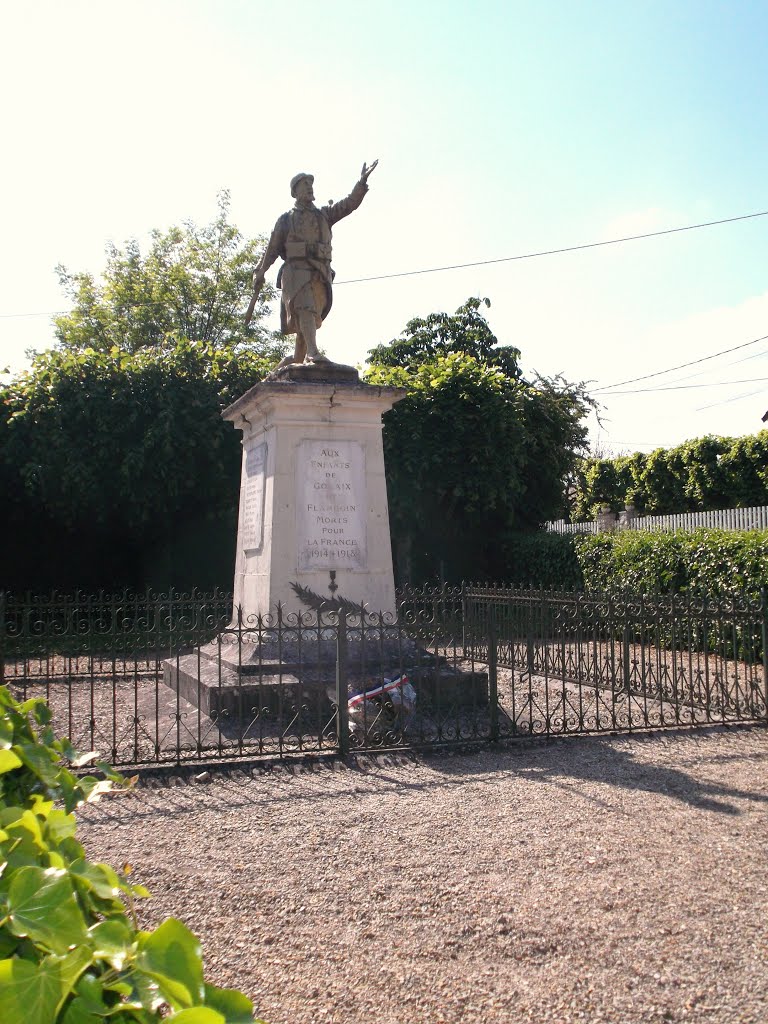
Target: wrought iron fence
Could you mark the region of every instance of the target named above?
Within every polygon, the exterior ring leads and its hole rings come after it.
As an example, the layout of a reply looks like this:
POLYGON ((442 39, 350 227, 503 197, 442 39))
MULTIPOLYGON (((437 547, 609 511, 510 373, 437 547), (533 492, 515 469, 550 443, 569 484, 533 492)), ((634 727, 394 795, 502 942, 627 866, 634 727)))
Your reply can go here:
POLYGON ((594 596, 466 585, 403 590, 391 615, 353 615, 329 609, 242 618, 227 594, 53 596, 43 599, 0 597, 0 679, 20 697, 44 696, 52 706, 55 727, 81 748, 96 749, 117 765, 178 763, 230 758, 313 754, 507 740, 519 737, 768 720, 768 685, 765 600, 594 596))
POLYGON ((765 596, 715 599, 693 595, 643 596, 544 592, 498 587, 465 588, 464 595, 466 649, 477 659, 489 658, 492 646, 499 665, 516 673, 511 718, 514 729, 547 734, 768 720, 767 610, 765 596))
POLYGON ((117 765, 166 760, 171 756, 173 727, 177 728, 175 746, 181 751, 180 736, 185 724, 180 704, 173 713, 172 700, 162 687, 164 660, 211 640, 231 619, 232 597, 221 592, 159 595, 148 591, 143 594, 85 594, 11 597, 0 593, 0 680, 22 698, 43 696, 52 707, 55 727, 82 749, 98 749, 117 765))
POLYGON ((274 614, 243 619, 226 594, 51 596, 45 599, 0 597, 0 680, 22 698, 43 696, 52 708, 55 727, 81 748, 96 749, 116 765, 174 763, 236 757, 285 756, 424 744, 456 743, 491 737, 487 673, 464 656, 460 609, 429 589, 405 595, 398 614, 353 616, 331 610, 290 613, 279 607, 274 614))

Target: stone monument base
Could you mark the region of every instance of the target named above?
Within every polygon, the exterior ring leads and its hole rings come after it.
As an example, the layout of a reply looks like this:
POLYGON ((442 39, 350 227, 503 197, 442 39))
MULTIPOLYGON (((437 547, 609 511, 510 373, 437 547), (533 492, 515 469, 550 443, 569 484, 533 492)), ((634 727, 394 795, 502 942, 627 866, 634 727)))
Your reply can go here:
POLYGON ((360 384, 359 372, 356 368, 348 365, 336 363, 326 359, 311 363, 291 363, 283 367, 277 368, 268 375, 266 381, 284 381, 298 383, 325 383, 360 384))
MULTIPOLYGON (((233 720, 253 717, 256 713, 283 714, 287 709, 305 706, 324 720, 333 716, 336 698, 336 641, 321 641, 315 644, 304 641, 300 651, 283 646, 284 661, 277 660, 264 646, 244 642, 223 646, 214 642, 189 654, 164 662, 164 683, 211 718, 226 716, 233 720)), ((487 673, 462 671, 419 649, 413 641, 408 641, 410 657, 404 658, 402 641, 399 650, 400 658, 393 658, 393 652, 370 652, 370 657, 360 660, 360 644, 350 644, 346 675, 348 695, 378 685, 382 678, 391 678, 402 672, 415 689, 420 712, 487 707, 489 701, 487 673)))
MULTIPOLYGON (((225 715, 234 720, 252 718, 253 708, 277 715, 283 706, 301 701, 304 697, 304 688, 298 678, 290 674, 268 673, 261 675, 247 675, 224 663, 220 664, 196 653, 163 662, 164 683, 209 717, 215 720, 225 715)), ((323 688, 323 699, 327 700, 323 688)))

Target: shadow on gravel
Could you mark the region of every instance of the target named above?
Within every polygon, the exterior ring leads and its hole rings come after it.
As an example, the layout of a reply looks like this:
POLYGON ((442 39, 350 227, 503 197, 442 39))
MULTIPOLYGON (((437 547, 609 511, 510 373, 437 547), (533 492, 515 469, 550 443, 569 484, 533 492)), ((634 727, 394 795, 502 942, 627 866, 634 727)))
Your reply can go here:
MULTIPOLYGON (((728 732, 719 727, 693 732, 686 729, 664 734, 646 734, 622 738, 619 746, 615 737, 582 737, 553 744, 529 746, 528 750, 532 763, 525 765, 505 763, 507 751, 498 752, 494 770, 507 770, 537 783, 552 784, 567 789, 569 780, 596 782, 631 790, 649 792, 678 799, 696 808, 731 815, 739 815, 743 810, 729 801, 738 800, 767 804, 768 795, 722 785, 697 778, 683 769, 650 763, 646 760, 638 760, 628 746, 638 744, 644 747, 660 744, 667 750, 677 740, 692 739, 696 741, 716 736, 727 738, 728 732)), ((462 771, 461 759, 455 758, 446 764, 436 758, 429 763, 434 769, 451 774, 466 774, 487 773, 490 767, 486 758, 483 764, 466 766, 470 771, 462 771)), ((768 759, 766 754, 721 754, 701 759, 712 764, 742 760, 751 762, 768 759)), ((526 751, 523 746, 515 751, 515 761, 526 751)), ((764 735, 765 727, 759 726, 744 732, 760 731, 764 735)))
MULTIPOLYGON (((649 763, 657 746, 667 760, 674 757, 673 745, 681 741, 681 761, 691 758, 686 739, 696 742, 697 766, 722 762, 768 760, 767 753, 706 753, 707 738, 727 739, 731 731, 718 727, 692 732, 688 730, 628 736, 585 736, 553 741, 532 740, 492 749, 434 752, 422 757, 404 752, 354 756, 346 763, 336 760, 250 765, 232 763, 205 767, 191 765, 145 773, 136 790, 119 799, 80 809, 82 819, 117 820, 194 815, 202 804, 225 811, 249 805, 256 812, 278 812, 281 804, 328 802, 379 793, 402 794, 469 785, 484 777, 484 784, 492 786, 500 774, 512 775, 536 785, 549 785, 573 792, 573 782, 596 782, 625 789, 653 793, 677 799, 699 809, 730 815, 744 813, 733 801, 768 804, 768 795, 702 780, 682 768, 649 763), (431 770, 427 779, 422 771, 411 776, 409 769, 418 765, 431 770), (642 749, 645 755, 641 761, 634 753, 642 749)), ((766 735, 764 727, 747 727, 738 731, 743 734, 766 735)), ((592 795, 591 802, 603 803, 592 795)))

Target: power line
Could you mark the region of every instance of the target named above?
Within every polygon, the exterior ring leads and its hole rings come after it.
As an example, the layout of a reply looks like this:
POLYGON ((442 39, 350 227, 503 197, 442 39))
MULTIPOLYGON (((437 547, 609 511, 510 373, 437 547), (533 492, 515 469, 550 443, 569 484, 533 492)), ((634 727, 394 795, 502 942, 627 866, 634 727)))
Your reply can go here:
POLYGON ((750 378, 737 380, 683 385, 685 384, 639 389, 634 389, 623 391, 615 391, 606 396, 640 394, 654 392, 694 389, 764 381, 768 381, 768 377, 761 378, 750 378))
POLYGON ((759 394, 763 394, 765 389, 762 388, 755 391, 750 392, 727 399, 701 407, 697 407, 695 411, 703 411, 725 404, 729 404, 732 402, 741 400, 749 397, 753 397, 759 394))
MULTIPOLYGON (((768 210, 744 215, 693 224, 607 240, 581 244, 549 250, 545 250, 505 257, 437 267, 406 271, 333 282, 336 286, 346 284, 361 283, 434 273, 523 260, 589 249, 678 233, 768 216, 768 210)), ((40 316, 65 315, 73 310, 59 310, 0 314, 0 318, 16 318, 40 316)), ((162 303, 136 303, 126 308, 136 308, 163 305, 162 303)))
POLYGON ((763 341, 768 340, 768 335, 765 335, 751 341, 729 348, 720 351, 704 357, 648 374, 597 388, 592 389, 592 393, 602 392, 614 388, 648 379, 701 363, 738 350, 745 348, 763 341))
MULTIPOLYGON (((686 381, 700 377, 711 372, 711 368, 705 368, 705 369, 686 374, 681 377, 677 377, 667 383, 669 386, 676 384, 681 384, 686 381)), ((726 367, 738 364, 743 362, 765 357, 768 353, 768 349, 764 349, 736 360, 731 360, 725 364, 726 367)), ((632 392, 620 392, 609 392, 609 394, 614 393, 634 393, 632 392)), ((615 384, 607 387, 619 387, 619 385, 615 384)), ((603 391, 603 388, 593 390, 603 391)))
POLYGON ((71 312, 71 310, 60 310, 56 311, 42 311, 18 313, 8 313, 0 314, 0 318, 22 318, 42 316, 47 316, 64 315, 71 312))
POLYGON ((368 282, 454 270, 463 269, 534 258, 588 249, 677 233, 760 217, 768 215, 768 210, 755 213, 678 227, 602 241, 587 243, 561 248, 473 262, 371 276, 334 282, 339 285, 368 282))

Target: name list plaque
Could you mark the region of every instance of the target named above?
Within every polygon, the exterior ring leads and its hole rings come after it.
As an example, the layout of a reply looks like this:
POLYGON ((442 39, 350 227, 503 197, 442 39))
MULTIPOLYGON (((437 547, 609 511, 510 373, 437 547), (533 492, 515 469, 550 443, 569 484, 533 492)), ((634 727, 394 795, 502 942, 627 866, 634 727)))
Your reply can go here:
POLYGON ((326 441, 304 440, 299 447, 297 465, 298 571, 312 571, 320 569, 342 569, 367 570, 365 456, 363 444, 353 441, 326 441))
POLYGON ((267 443, 262 443, 246 450, 243 484, 242 521, 241 525, 242 547, 244 551, 258 550, 261 546, 263 533, 264 489, 267 443))

